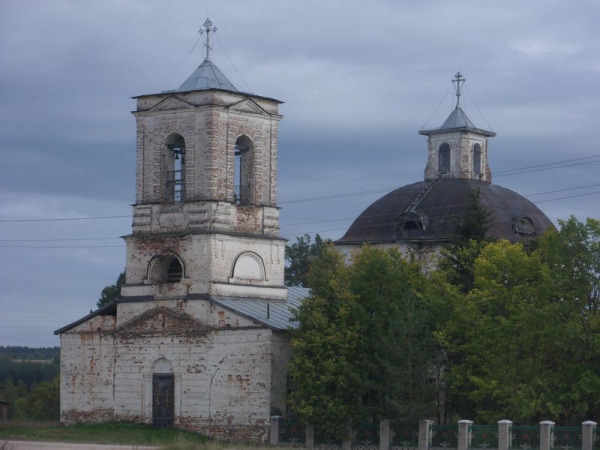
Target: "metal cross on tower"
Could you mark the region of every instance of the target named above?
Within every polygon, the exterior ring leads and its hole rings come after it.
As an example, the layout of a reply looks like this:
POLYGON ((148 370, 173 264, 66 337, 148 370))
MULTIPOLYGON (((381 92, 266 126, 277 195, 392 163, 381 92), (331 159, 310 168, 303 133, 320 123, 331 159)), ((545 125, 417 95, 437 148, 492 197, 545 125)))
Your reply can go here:
POLYGON ((466 80, 460 73, 461 72, 457 72, 455 76, 451 81, 455 85, 455 89, 457 100, 456 108, 457 107, 458 108, 460 104, 461 88, 461 82, 463 85, 466 80))
POLYGON ((204 45, 206 49, 206 60, 210 60, 210 55, 212 47, 211 48, 210 41, 211 35, 215 35, 214 34, 217 30, 217 29, 209 18, 207 18, 203 25, 204 28, 199 29, 200 36, 206 34, 206 41, 204 45))

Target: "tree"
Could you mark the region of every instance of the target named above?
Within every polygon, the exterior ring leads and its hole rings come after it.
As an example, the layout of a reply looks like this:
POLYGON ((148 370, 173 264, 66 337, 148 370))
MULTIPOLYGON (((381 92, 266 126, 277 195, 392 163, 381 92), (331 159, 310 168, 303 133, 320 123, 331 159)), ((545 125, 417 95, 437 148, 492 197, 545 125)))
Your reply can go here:
POLYGON ((60 417, 60 377, 58 376, 51 381, 39 383, 32 391, 30 402, 30 417, 35 420, 58 420, 60 417))
POLYGON ((493 215, 481 203, 481 190, 472 188, 469 192, 469 200, 464 212, 453 220, 452 239, 450 243, 443 251, 444 259, 440 262, 440 267, 447 275, 450 282, 459 287, 463 293, 469 292, 473 285, 474 279, 474 263, 484 246, 495 239, 487 235, 493 221, 493 215))
POLYGON ((344 425, 360 417, 358 394, 360 390, 361 371, 356 356, 361 346, 362 327, 357 299, 349 290, 349 270, 342 255, 328 245, 312 265, 311 276, 312 292, 293 316, 298 323, 298 329, 293 331, 291 344, 295 355, 289 364, 289 372, 296 387, 288 399, 295 413, 302 422, 318 424, 321 431, 333 436, 343 436, 344 425))
POLYGON ((351 280, 351 291, 357 296, 360 306, 364 330, 362 354, 363 380, 363 407, 367 417, 377 419, 393 419, 414 423, 431 413, 434 388, 428 381, 433 357, 434 344, 428 324, 427 312, 422 301, 422 289, 426 282, 417 265, 408 263, 398 250, 385 250, 365 247, 353 256, 350 270, 351 280))
POLYGON ((116 300, 120 295, 121 287, 126 283, 125 276, 125 271, 120 273, 115 284, 107 286, 102 290, 100 299, 97 302, 96 307, 100 308, 116 300))
POLYGON ((298 286, 309 287, 308 274, 311 260, 319 255, 324 245, 328 241, 324 241, 317 233, 313 242, 311 242, 311 238, 309 234, 304 235, 296 238, 296 242, 290 245, 286 245, 285 252, 285 258, 288 263, 285 269, 285 284, 288 286, 298 286))
POLYGON ((446 381, 449 386, 449 398, 461 417, 490 422, 506 417, 523 422, 537 421, 550 416, 563 423, 576 423, 598 414, 600 409, 600 318, 597 313, 600 228, 598 221, 588 219, 585 225, 572 218, 561 222, 561 231, 550 231, 541 238, 536 251, 528 253, 522 245, 501 241, 487 245, 476 259, 474 265, 474 282, 471 291, 452 304, 454 309, 436 335, 451 362, 446 369, 446 381))
POLYGON ((289 369, 297 387, 288 398, 293 410, 302 422, 315 424, 326 434, 341 437, 347 425, 365 418, 414 420, 425 416, 433 404, 432 387, 427 381, 433 346, 424 311, 421 305, 419 287, 423 285, 424 279, 416 265, 407 264, 398 251, 366 248, 353 256, 353 265, 347 266, 343 257, 331 246, 325 246, 310 268, 309 279, 312 290, 311 295, 294 314, 300 326, 292 334, 292 346, 294 353, 289 369))

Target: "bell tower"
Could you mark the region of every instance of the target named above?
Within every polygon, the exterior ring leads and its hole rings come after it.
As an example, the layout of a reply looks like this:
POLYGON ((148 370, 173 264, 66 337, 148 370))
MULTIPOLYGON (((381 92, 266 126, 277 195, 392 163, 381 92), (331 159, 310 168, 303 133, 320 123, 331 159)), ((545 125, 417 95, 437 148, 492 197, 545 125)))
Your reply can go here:
POLYGON ((455 87, 456 101, 456 107, 440 128, 419 131, 419 134, 428 136, 428 160, 425 172, 425 181, 441 178, 446 179, 471 179, 491 183, 492 177, 488 162, 488 137, 494 137, 497 133, 478 128, 472 123, 460 106, 461 89, 466 79, 458 72, 452 81, 455 87))
POLYGON ((136 193, 133 215, 132 233, 124 238, 127 246, 126 282, 121 297, 151 297, 157 300, 211 295, 273 299, 285 299, 288 294, 283 281, 285 240, 279 236, 279 214, 276 195, 279 110, 280 100, 239 91, 211 60, 211 41, 216 28, 208 18, 199 32, 205 37, 205 60, 177 90, 135 97, 138 106, 133 113, 137 126, 136 165, 136 193))

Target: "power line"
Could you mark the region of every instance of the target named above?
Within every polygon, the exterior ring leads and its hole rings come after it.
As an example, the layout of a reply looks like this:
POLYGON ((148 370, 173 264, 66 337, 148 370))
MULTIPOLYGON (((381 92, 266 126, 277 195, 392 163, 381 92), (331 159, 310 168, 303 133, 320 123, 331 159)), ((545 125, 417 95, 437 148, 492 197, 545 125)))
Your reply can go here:
MULTIPOLYGON (((85 238, 60 238, 38 239, 0 239, 0 242, 49 242, 72 241, 105 240, 112 240, 121 239, 121 237, 87 237, 85 238)), ((340 221, 353 220, 357 217, 348 217, 302 222, 284 224, 281 226, 290 227, 304 225, 308 225, 340 221)), ((536 193, 523 195, 523 197, 529 197, 590 188, 600 186, 600 183, 595 184, 536 193)), ((577 197, 593 195, 599 193, 600 191, 589 192, 575 195, 537 201, 537 203, 542 203, 577 197)), ((451 208, 467 206, 468 202, 463 204, 457 204, 437 206, 429 208, 422 208, 418 210, 424 212, 444 209, 445 208, 451 208)), ((397 216, 399 213, 395 211, 390 213, 372 214, 364 217, 372 218, 393 215, 397 216)), ((82 246, 78 248, 86 248, 89 246, 82 246)), ((325 230, 328 231, 338 231, 337 230, 325 230)), ((506 210, 511 208, 502 208, 506 210)), ((111 246, 102 246, 106 248, 111 246)))
MULTIPOLYGON (((591 156, 566 160, 538 165, 522 167, 524 168, 497 171, 495 177, 499 177, 513 175, 517 175, 540 171, 593 163, 600 162, 600 159, 593 161, 583 161, 595 158, 600 158, 600 154, 591 156), (566 163, 575 162, 580 161, 574 164, 563 164, 566 163), (547 166, 555 166, 543 169, 547 166), (507 172, 519 172, 517 173, 509 173, 507 172), (537 169, 535 170, 527 170, 529 169, 537 169)), ((349 197, 368 195, 386 192, 390 192, 398 188, 396 187, 372 190, 338 194, 300 199, 290 200, 280 202, 281 205, 334 199, 349 197)), ((131 218, 131 215, 120 215, 118 216, 103 216, 87 217, 65 218, 31 219, 0 219, 0 223, 15 223, 38 222, 68 221, 91 220, 117 219, 124 218, 131 218)), ((531 194, 534 195, 542 195, 540 194, 531 194)))
POLYGON ((131 215, 122 215, 118 216, 103 216, 87 217, 65 218, 59 218, 37 219, 1 219, 0 223, 10 223, 33 222, 41 222, 64 221, 68 221, 91 220, 110 219, 127 218, 131 218, 131 215))
POLYGON ((0 242, 41 242, 62 241, 77 241, 100 240, 113 240, 120 239, 120 237, 92 237, 88 238, 61 238, 39 239, 0 239, 0 242))
POLYGON ((598 158, 600 157, 600 154, 584 157, 559 161, 552 163, 548 163, 524 167, 515 169, 511 169, 500 171, 495 171, 495 174, 499 174, 533 168, 543 167, 548 166, 565 163, 576 161, 580 161, 589 159, 598 158))
POLYGON ((14 246, 8 245, 0 245, 0 248, 16 248, 39 249, 75 249, 98 248, 121 248, 125 245, 116 245, 100 246, 102 245, 94 246, 37 246, 15 245, 14 246))

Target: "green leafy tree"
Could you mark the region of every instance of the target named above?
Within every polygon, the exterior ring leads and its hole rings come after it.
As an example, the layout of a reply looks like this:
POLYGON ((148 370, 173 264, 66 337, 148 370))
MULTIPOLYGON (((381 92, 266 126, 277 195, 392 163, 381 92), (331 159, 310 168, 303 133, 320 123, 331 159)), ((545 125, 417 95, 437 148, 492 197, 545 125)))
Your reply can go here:
POLYGON ((292 341, 294 355, 289 368, 298 388, 288 398, 294 411, 304 423, 313 423, 329 435, 342 436, 346 426, 362 418, 387 419, 392 418, 410 421, 427 416, 433 404, 433 385, 426 383, 432 358, 433 342, 427 324, 426 312, 422 306, 419 289, 425 281, 415 265, 408 264, 396 250, 388 251, 366 247, 353 256, 353 265, 347 266, 342 255, 330 246, 325 246, 320 255, 311 266, 309 277, 312 293, 295 314, 300 327, 293 332, 292 341))
POLYGON ((416 264, 409 264, 398 251, 365 247, 353 256, 350 271, 352 292, 358 297, 364 329, 362 356, 364 390, 362 407, 369 418, 402 420, 408 422, 415 422, 431 413, 433 396, 433 386, 427 382, 433 355, 433 342, 427 322, 427 313, 421 300, 421 289, 426 281, 416 264))
POLYGON ((572 218, 561 222, 561 231, 549 231, 539 242, 537 250, 530 254, 522 245, 501 241, 484 247, 474 265, 474 284, 470 292, 454 302, 449 318, 435 334, 451 362, 446 369, 445 380, 449 387, 449 398, 460 417, 483 421, 492 421, 507 417, 523 422, 537 421, 550 416, 562 423, 576 423, 599 414, 600 407, 600 323, 597 311, 598 266, 599 221, 589 220, 583 224, 572 218))
POLYGON ((31 395, 29 409, 30 410, 29 417, 35 420, 59 420, 60 416, 60 379, 58 376, 51 381, 41 383, 35 386, 31 395))
POLYGON ((285 284, 289 286, 298 286, 309 287, 308 272, 312 259, 318 256, 326 243, 329 242, 322 239, 317 233, 313 243, 309 234, 304 235, 296 238, 296 242, 290 245, 286 245, 285 252, 285 258, 287 262, 285 269, 285 284))
POLYGON ((443 251, 444 259, 440 262, 440 267, 447 275, 449 281, 460 288, 463 293, 469 292, 474 282, 474 262, 485 245, 495 240, 487 234, 493 222, 493 215, 481 203, 481 190, 472 188, 469 193, 469 201, 462 214, 453 220, 452 239, 450 243, 443 251))
POLYGON ((357 356, 361 347, 362 327, 357 298, 351 293, 349 283, 350 273, 342 255, 328 245, 313 263, 311 273, 312 294, 295 313, 295 319, 299 324, 298 329, 293 331, 291 344, 294 351, 294 356, 289 365, 289 372, 296 386, 288 400, 299 419, 305 423, 316 423, 324 433, 334 436, 343 436, 344 425, 360 417, 361 370, 357 356))
POLYGON ((107 286, 102 290, 100 299, 96 303, 97 308, 100 308, 112 302, 117 299, 120 295, 121 288, 125 283, 125 270, 119 275, 115 284, 107 286))

